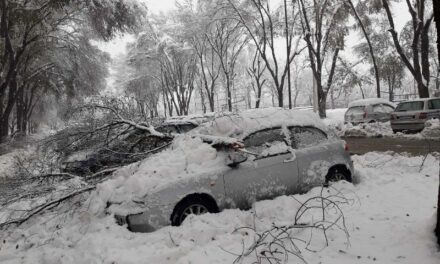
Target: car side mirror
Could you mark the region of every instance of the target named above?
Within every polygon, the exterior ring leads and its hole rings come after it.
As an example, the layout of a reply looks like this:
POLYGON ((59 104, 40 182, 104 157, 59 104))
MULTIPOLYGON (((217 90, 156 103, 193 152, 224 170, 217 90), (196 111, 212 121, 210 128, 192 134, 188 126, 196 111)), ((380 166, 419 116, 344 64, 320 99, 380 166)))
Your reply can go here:
POLYGON ((245 162, 248 158, 246 154, 242 152, 236 151, 228 153, 227 164, 230 167, 235 167, 241 163, 245 162))

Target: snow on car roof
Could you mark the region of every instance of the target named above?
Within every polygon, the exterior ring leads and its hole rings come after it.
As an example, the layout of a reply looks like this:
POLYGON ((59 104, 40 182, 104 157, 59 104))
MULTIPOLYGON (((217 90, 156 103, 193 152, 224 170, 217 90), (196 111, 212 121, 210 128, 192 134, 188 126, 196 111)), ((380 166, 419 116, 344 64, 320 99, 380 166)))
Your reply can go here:
POLYGON ((349 108, 354 107, 372 105, 379 104, 383 104, 394 105, 393 103, 385 99, 381 98, 369 98, 367 99, 362 99, 351 102, 348 106, 349 108))
POLYGON ((423 101, 424 102, 430 100, 435 100, 440 99, 440 97, 433 97, 429 98, 423 98, 411 99, 404 101, 399 102, 399 104, 402 103, 417 102, 423 101))
POLYGON ((299 110, 290 110, 279 108, 266 108, 264 109, 256 109, 248 110, 238 113, 222 116, 200 126, 192 131, 193 134, 200 134, 223 137, 233 137, 241 140, 250 134, 257 131, 273 127, 292 126, 312 126, 327 132, 327 128, 316 113, 311 111, 299 110))
POLYGON ((167 118, 164 122, 166 124, 189 124, 187 123, 198 125, 213 119, 216 113, 208 113, 204 114, 195 114, 183 116, 175 116, 167 118))

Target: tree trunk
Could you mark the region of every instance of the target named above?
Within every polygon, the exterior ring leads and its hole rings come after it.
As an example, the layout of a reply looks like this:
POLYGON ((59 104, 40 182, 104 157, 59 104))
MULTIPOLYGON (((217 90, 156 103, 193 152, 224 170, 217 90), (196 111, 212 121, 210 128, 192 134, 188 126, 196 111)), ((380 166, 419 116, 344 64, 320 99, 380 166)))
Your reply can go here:
POLYGON ((284 0, 285 23, 286 31, 286 50, 287 54, 286 58, 287 68, 288 90, 289 109, 292 109, 292 99, 291 82, 290 63, 290 57, 291 49, 289 41, 289 29, 288 25, 287 8, 287 0, 284 0))
POLYGON ((365 94, 363 88, 361 84, 358 84, 359 87, 361 92, 362 98, 363 99, 365 99, 365 94))
POLYGON ((284 96, 282 86, 281 89, 276 90, 278 91, 278 106, 280 107, 284 107, 284 103, 283 100, 284 96))
POLYGON ((226 85, 227 95, 227 99, 228 111, 231 112, 232 112, 232 96, 230 84, 230 79, 229 74, 225 73, 226 75, 226 85))
MULTIPOLYGON (((438 57, 440 63, 440 2, 438 1, 433 1, 434 13, 435 20, 437 32, 437 43, 438 57)), ((438 244, 440 245, 440 182, 439 184, 438 198, 437 209, 437 221, 436 232, 438 244)), ((439 173, 439 180, 440 178, 440 171, 439 173)), ((440 72, 440 67, 439 70, 440 72)))
POLYGON ((17 82, 16 77, 17 79, 16 72, 9 83, 8 97, 6 106, 3 113, 2 114, 0 122, 0 142, 1 142, 8 136, 8 132, 9 118, 15 104, 16 95, 17 87, 17 82))
MULTIPOLYGON (((390 32, 396 49, 401 59, 413 76, 417 84, 418 92, 420 98, 429 98, 429 88, 428 90, 429 78, 425 82, 423 76, 429 75, 429 60, 427 61, 429 55, 429 51, 426 46, 426 36, 423 35, 425 31, 429 30, 431 19, 424 21, 422 10, 425 8, 417 8, 416 11, 408 0, 407 3, 412 19, 413 38, 412 45, 412 53, 413 63, 411 63, 404 51, 399 41, 399 37, 395 27, 394 19, 389 5, 388 0, 382 0, 382 3, 387 15, 390 26, 390 32), (419 63, 422 62, 422 65, 419 63)), ((424 7, 425 0, 417 1, 416 4, 424 7)))
POLYGON ((380 80, 380 75, 375 56, 373 47, 372 46, 369 36, 361 19, 358 14, 352 1, 353 0, 348 0, 349 3, 361 28, 365 38, 369 47, 369 49, 372 60, 375 73, 376 83, 376 89, 377 97, 379 98, 381 97, 380 80))
POLYGON ((26 131, 24 130, 23 129, 23 123, 25 122, 24 109, 25 105, 24 104, 24 87, 22 86, 18 89, 17 93, 15 109, 16 107, 16 112, 17 132, 20 133, 24 133, 25 135, 26 131))
MULTIPOLYGON (((438 54, 437 52, 439 63, 440 61, 440 2, 438 1, 433 1, 434 11, 434 16, 437 32, 437 46, 438 54)), ((440 72, 440 67, 439 70, 440 72)))
POLYGON ((320 92, 318 87, 318 100, 319 116, 322 118, 326 118, 326 109, 327 93, 323 92, 321 87, 320 92))
POLYGON ((334 93, 334 89, 332 89, 330 90, 331 104, 331 108, 334 109, 335 109, 335 102, 334 93))
POLYGON ((261 98, 262 88, 260 84, 257 84, 257 96, 255 106, 255 108, 258 108, 256 109, 260 108, 261 100, 261 98))

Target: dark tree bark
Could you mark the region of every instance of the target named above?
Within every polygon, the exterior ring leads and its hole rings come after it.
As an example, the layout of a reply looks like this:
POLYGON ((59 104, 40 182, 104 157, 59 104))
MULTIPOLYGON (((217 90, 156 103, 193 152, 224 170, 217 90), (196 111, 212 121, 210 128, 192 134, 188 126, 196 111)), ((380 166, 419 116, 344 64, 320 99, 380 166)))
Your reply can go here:
POLYGON ((305 0, 299 0, 302 15, 301 18, 301 24, 303 31, 304 37, 307 47, 310 62, 310 66, 316 83, 318 99, 318 105, 319 115, 322 119, 326 117, 326 107, 327 97, 331 87, 340 50, 344 41, 344 35, 338 36, 338 44, 330 45, 328 41, 330 34, 337 22, 335 13, 328 22, 327 20, 328 25, 324 25, 323 18, 329 7, 329 3, 327 1, 322 7, 315 1, 313 6, 315 14, 313 14, 313 18, 309 17, 305 0), (324 78, 323 71, 325 68, 325 62, 326 54, 331 52, 333 53, 331 66, 326 84, 324 84, 324 78), (315 23, 311 23, 313 19, 315 23), (311 32, 317 32, 314 34, 311 32))
MULTIPOLYGON (((287 4, 287 0, 284 0, 285 23, 286 45, 287 59, 291 58, 290 57, 291 50, 291 46, 292 42, 289 39, 289 28, 288 21, 287 4)), ((289 109, 292 109, 292 100, 291 81, 290 62, 288 62, 287 65, 287 73, 288 87, 288 91, 289 109)))
MULTIPOLYGON (((440 2, 438 1, 433 0, 434 13, 436 29, 437 29, 437 45, 439 61, 440 61, 440 2)), ((439 185, 438 197, 437 212, 437 220, 436 233, 438 241, 439 246, 440 244, 440 182, 439 185)), ((440 177, 440 171, 439 173, 439 179, 440 177)))
POLYGON ((414 8, 410 0, 406 0, 407 5, 412 19, 413 37, 412 46, 412 58, 413 62, 411 63, 404 51, 399 41, 399 37, 395 27, 394 19, 389 5, 388 0, 382 0, 382 3, 387 15, 390 26, 390 31, 397 52, 405 65, 413 76, 417 84, 418 92, 420 98, 428 98, 429 96, 429 63, 429 38, 428 33, 433 17, 432 16, 425 20, 425 0, 416 0, 414 8))
POLYGON ((256 51, 253 58, 252 65, 247 70, 248 75, 253 79, 252 86, 252 88, 256 95, 256 99, 255 108, 260 108, 261 102, 262 90, 264 85, 267 80, 265 79, 263 75, 266 69, 266 65, 262 66, 261 63, 260 59, 261 57, 257 49, 256 51))
POLYGON ((433 1, 434 11, 435 23, 437 31, 437 40, 438 58, 440 62, 440 2, 438 1, 433 1))

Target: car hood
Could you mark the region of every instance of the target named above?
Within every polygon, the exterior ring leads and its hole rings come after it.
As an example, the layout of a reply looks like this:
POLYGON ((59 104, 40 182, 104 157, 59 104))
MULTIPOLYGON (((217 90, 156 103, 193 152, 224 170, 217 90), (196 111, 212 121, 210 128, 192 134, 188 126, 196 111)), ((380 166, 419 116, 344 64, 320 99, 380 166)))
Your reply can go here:
POLYGON ((204 142, 201 138, 185 135, 177 136, 170 148, 164 151, 146 159, 124 167, 116 171, 110 179, 102 183, 97 186, 96 197, 101 200, 103 205, 111 205, 114 207, 125 207, 132 212, 144 207, 143 202, 147 196, 151 196, 169 187, 200 179, 204 177, 215 177, 215 175, 220 175, 229 168, 226 164, 226 152, 217 150, 209 144, 204 142))

